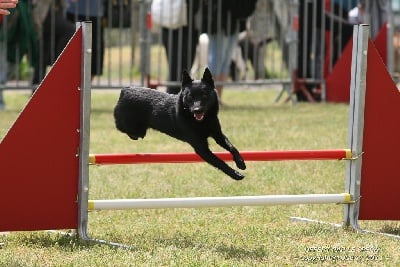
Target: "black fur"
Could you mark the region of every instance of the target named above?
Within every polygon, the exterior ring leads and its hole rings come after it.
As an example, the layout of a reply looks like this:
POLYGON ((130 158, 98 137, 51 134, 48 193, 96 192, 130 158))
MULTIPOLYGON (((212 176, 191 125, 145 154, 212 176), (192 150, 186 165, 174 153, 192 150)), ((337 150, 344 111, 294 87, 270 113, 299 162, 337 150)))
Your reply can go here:
POLYGON ((207 138, 212 136, 217 143, 231 153, 238 168, 244 170, 246 166, 244 161, 236 148, 232 145, 228 139, 222 132, 219 120, 217 116, 219 108, 218 99, 214 86, 214 82, 210 71, 206 69, 201 80, 194 82, 185 70, 182 75, 182 87, 180 93, 176 95, 169 94, 141 87, 128 87, 122 89, 118 102, 114 110, 114 116, 117 129, 126 134, 131 138, 135 140, 145 137, 147 129, 150 128, 157 130, 177 139, 184 141, 190 144, 198 155, 211 165, 219 169, 234 179, 241 180, 244 176, 229 166, 223 161, 214 155, 209 148, 207 138))

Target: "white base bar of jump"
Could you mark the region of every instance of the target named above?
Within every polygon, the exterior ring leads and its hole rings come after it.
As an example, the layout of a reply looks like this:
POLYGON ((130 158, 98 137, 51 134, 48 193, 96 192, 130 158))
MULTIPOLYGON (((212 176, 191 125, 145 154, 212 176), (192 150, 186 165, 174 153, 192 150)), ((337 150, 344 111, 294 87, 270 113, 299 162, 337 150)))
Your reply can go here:
POLYGON ((102 200, 88 200, 88 211, 99 210, 114 210, 137 209, 152 209, 175 208, 195 208, 218 207, 243 206, 260 206, 283 205, 306 204, 327 204, 338 203, 347 204, 352 203, 351 195, 346 193, 342 193, 338 194, 316 194, 294 195, 277 195, 255 196, 244 196, 222 197, 203 197, 181 198, 168 198, 146 199, 124 199, 102 200))

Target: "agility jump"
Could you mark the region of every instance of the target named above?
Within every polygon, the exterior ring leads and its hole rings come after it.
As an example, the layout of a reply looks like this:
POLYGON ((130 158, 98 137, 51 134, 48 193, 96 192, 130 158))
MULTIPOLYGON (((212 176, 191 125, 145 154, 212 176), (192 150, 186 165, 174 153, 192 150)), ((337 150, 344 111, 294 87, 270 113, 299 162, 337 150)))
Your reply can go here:
MULTIPOLYGON (((115 164, 128 164, 151 163, 183 163, 204 162, 196 153, 140 153, 138 154, 89 154, 89 162, 92 164, 102 165, 115 164)), ((272 161, 295 160, 333 160, 352 159, 352 154, 350 149, 332 149, 330 150, 297 150, 275 151, 241 151, 240 153, 244 160, 249 161, 272 161)), ((225 161, 232 161, 232 155, 227 152, 214 152, 218 157, 225 161)))
MULTIPOLYGON (((347 159, 345 188, 344 193, 334 194, 256 196, 246 196, 214 198, 213 197, 174 199, 89 200, 89 164, 104 164, 200 161, 191 154, 167 154, 93 155, 89 155, 90 101, 90 70, 91 46, 91 24, 82 23, 64 51, 0 144, 0 168, 2 172, 0 192, 0 215, 5 220, 0 220, 0 231, 42 230, 53 229, 77 229, 81 238, 85 240, 93 240, 87 235, 88 210, 146 208, 231 206, 330 203, 344 203, 344 223, 358 230, 358 220, 400 220, 400 206, 393 204, 398 202, 398 189, 400 184, 396 151, 400 150, 400 126, 396 121, 395 109, 400 106, 400 95, 377 52, 368 39, 368 26, 364 25, 356 26, 354 31, 349 132, 349 150, 293 151, 270 152, 266 151, 242 153, 247 160, 266 160, 347 159), (53 99, 64 99, 56 103, 53 99), (65 75, 66 68, 71 72, 65 75)), ((225 159, 226 155, 219 155, 225 159)))

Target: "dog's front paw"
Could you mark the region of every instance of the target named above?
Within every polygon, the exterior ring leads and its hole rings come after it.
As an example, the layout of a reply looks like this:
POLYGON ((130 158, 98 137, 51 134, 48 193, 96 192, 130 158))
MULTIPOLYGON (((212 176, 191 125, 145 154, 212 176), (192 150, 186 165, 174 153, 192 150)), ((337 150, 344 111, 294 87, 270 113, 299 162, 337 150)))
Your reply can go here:
POLYGON ((246 165, 243 159, 241 157, 235 160, 236 165, 239 169, 244 170, 246 169, 246 165))
POLYGON ((233 173, 229 176, 232 176, 230 177, 236 180, 242 180, 245 176, 238 172, 234 170, 233 169, 233 173))

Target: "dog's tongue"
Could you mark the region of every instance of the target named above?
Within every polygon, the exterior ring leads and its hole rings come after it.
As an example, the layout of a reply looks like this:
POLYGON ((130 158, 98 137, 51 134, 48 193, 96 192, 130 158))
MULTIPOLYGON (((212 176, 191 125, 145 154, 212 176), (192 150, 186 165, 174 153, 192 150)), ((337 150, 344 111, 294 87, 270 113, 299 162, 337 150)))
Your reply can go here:
POLYGON ((204 113, 202 112, 200 113, 194 113, 194 116, 197 121, 199 121, 203 120, 204 116, 204 113))

